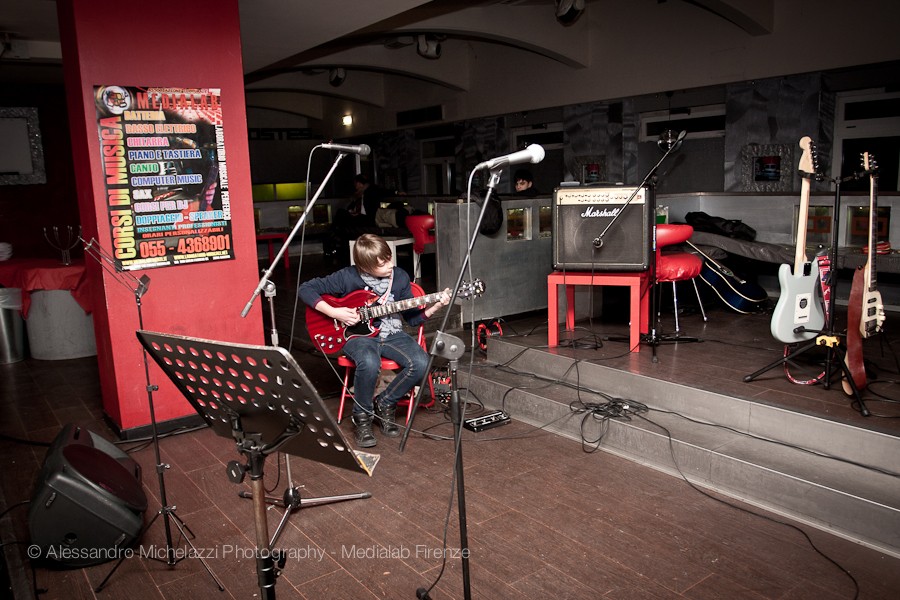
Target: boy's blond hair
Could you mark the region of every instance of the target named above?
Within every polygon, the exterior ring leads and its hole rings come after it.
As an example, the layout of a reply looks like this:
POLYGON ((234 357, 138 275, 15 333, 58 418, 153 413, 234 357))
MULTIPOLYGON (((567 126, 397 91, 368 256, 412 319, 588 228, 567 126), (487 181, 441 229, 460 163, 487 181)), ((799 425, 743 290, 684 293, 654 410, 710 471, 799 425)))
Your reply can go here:
POLYGON ((372 273, 377 268, 381 262, 392 260, 392 253, 390 248, 383 238, 374 234, 363 234, 357 239, 353 249, 353 256, 354 262, 358 269, 368 273, 372 273))

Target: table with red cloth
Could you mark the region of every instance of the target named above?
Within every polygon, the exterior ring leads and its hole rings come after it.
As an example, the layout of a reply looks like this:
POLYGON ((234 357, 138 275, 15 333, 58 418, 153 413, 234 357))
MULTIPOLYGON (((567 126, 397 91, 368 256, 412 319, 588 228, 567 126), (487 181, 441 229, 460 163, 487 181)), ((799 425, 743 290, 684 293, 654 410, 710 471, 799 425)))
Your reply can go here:
POLYGON ((30 292, 42 290, 69 290, 77 304, 89 315, 92 311, 92 304, 87 281, 84 260, 75 260, 69 265, 63 265, 59 260, 38 258, 15 258, 0 262, 0 286, 22 289, 22 316, 27 317, 31 301, 30 292))

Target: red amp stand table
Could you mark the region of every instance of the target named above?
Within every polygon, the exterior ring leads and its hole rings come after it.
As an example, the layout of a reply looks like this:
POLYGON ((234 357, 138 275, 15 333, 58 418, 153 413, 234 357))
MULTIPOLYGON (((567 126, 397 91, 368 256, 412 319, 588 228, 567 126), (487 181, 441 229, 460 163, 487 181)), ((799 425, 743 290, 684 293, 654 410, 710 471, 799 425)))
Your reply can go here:
POLYGON ((630 288, 630 326, 629 347, 632 352, 640 351, 640 334, 649 332, 650 279, 648 271, 638 272, 595 273, 585 272, 563 272, 557 271, 548 275, 548 347, 555 347, 559 346, 559 328, 558 285, 565 285, 567 306, 566 307, 566 331, 574 331, 574 308, 575 286, 626 286, 630 288))
MULTIPOLYGON (((266 242, 268 247, 268 261, 270 265, 274 261, 275 255, 275 242, 278 241, 282 245, 286 242, 289 232, 259 231, 256 235, 257 242, 266 242)), ((289 249, 285 249, 283 256, 284 266, 287 271, 290 271, 290 264, 289 249)))

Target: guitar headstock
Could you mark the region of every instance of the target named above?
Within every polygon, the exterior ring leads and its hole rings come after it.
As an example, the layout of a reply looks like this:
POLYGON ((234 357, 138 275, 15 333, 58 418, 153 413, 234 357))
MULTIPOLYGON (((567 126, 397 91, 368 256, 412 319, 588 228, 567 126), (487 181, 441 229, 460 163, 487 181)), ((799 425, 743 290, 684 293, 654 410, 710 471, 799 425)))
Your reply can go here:
POLYGON ((481 295, 484 293, 485 287, 483 281, 479 279, 475 279, 470 282, 466 281, 462 281, 457 297, 470 299, 481 295))
POLYGON ((876 161, 874 155, 868 152, 863 152, 861 155, 861 161, 863 168, 866 172, 866 173, 873 174, 878 170, 878 166, 876 161))
POLYGON ((816 146, 809 136, 805 136, 800 140, 799 144, 803 151, 800 159, 799 168, 802 177, 815 178, 818 170, 818 155, 816 146))

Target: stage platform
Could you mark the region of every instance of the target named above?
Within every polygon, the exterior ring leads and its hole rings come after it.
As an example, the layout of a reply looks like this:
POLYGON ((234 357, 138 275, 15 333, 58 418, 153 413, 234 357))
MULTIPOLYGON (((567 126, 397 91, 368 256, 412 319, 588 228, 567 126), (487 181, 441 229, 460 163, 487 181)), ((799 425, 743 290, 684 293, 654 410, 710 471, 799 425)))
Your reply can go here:
MULTIPOLYGON (((863 341, 868 384, 860 397, 870 416, 863 416, 859 401, 845 393, 836 373, 832 384, 801 385, 791 381, 813 379, 823 371, 826 347, 814 347, 791 360, 787 374, 781 360, 786 349, 770 333, 772 298, 759 314, 739 314, 714 297, 704 300, 708 319, 704 322, 692 293, 680 296, 682 336, 700 337, 701 343, 665 342, 655 347, 642 343, 638 352, 630 352, 627 295, 608 293, 591 300, 600 316, 577 322, 573 332, 560 325, 560 346, 548 349, 547 313, 541 310, 483 322, 493 334, 485 338, 487 351, 470 351, 460 364, 460 386, 471 391, 470 416, 485 410, 505 409, 513 420, 535 426, 659 470, 885 552, 900 557, 900 389, 900 366, 892 324, 900 321, 900 313, 888 312, 883 333, 863 341), (601 406, 611 397, 631 406, 621 416, 606 418, 601 406), (747 383, 744 378, 774 364, 747 383)), ((324 395, 340 393, 334 371, 312 351, 302 321, 294 324, 294 355, 324 395)), ((451 317, 449 329, 471 348, 479 345, 477 328, 451 317)), ((663 289, 658 333, 664 337, 675 329, 671 300, 663 289)), ((289 322, 288 304, 293 292, 287 288, 276 304, 283 332, 289 322)), ((846 305, 835 308, 835 325, 846 329, 846 305)), ((431 336, 441 320, 435 317, 425 325, 431 336)), ((435 288, 426 271, 426 291, 435 288)))
MULTIPOLYGON (((744 379, 782 357, 785 348, 769 334, 769 314, 744 315, 713 306, 705 324, 699 313, 681 315, 682 334, 700 337, 700 343, 663 343, 655 348, 644 344, 638 352, 628 353, 627 324, 596 320, 577 323, 575 331, 561 334, 560 348, 547 348, 546 321, 539 316, 502 323, 503 335, 488 337, 486 357, 463 370, 463 383, 487 409, 504 409, 511 417, 654 468, 710 489, 798 520, 896 556, 900 554, 900 418, 898 367, 889 329, 864 343, 869 383, 861 397, 870 414, 862 417, 859 403, 844 392, 838 379, 830 386, 793 384, 780 364, 745 383, 744 379)), ((789 363, 793 379, 810 379, 821 371, 826 349, 816 346, 789 363)), ((662 329, 674 327, 671 315, 662 314, 662 329)), ((900 315, 889 314, 887 324, 900 315)))

